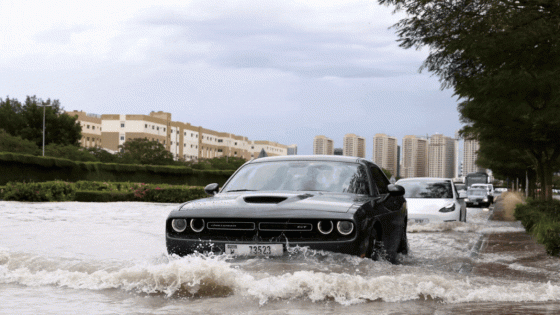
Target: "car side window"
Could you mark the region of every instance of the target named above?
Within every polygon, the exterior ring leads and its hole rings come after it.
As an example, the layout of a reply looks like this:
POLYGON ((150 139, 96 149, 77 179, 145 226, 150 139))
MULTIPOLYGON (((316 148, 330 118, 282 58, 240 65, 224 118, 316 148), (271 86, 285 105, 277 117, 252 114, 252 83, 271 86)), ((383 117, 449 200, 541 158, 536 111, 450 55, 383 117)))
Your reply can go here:
POLYGON ((373 178, 373 182, 377 187, 379 194, 385 194, 389 193, 388 186, 390 183, 384 174, 379 168, 375 166, 371 166, 370 168, 371 174, 373 178))
POLYGON ((367 170, 363 165, 359 165, 355 172, 350 179, 348 187, 347 192, 358 194, 370 195, 369 186, 369 181, 367 175, 367 170))

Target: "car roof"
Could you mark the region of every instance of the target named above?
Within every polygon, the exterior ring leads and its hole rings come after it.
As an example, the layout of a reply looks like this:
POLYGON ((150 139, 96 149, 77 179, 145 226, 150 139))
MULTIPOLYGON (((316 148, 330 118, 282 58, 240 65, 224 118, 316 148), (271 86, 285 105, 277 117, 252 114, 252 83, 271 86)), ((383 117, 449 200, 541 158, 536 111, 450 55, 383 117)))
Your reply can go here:
POLYGON ((366 160, 362 158, 346 156, 330 155, 288 155, 286 156, 281 156, 267 157, 257 158, 250 161, 247 163, 259 163, 263 162, 284 161, 332 161, 339 162, 360 163, 368 162, 374 164, 373 162, 366 160))

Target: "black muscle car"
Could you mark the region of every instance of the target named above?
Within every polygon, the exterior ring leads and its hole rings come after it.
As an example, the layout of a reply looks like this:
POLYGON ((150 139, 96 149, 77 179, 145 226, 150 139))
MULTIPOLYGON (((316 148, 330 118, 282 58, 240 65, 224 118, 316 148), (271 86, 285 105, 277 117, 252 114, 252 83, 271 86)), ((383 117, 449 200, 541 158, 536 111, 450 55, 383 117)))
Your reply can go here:
POLYGON ((246 163, 235 172, 220 190, 217 184, 210 184, 204 189, 211 197, 184 203, 170 213, 166 222, 166 243, 169 254, 185 255, 195 252, 211 252, 235 255, 261 255, 268 256, 283 255, 291 247, 297 246, 350 254, 376 259, 382 256, 392 262, 396 261, 397 253, 407 254, 408 248, 406 231, 407 213, 404 190, 401 186, 391 184, 378 166, 362 158, 335 156, 314 155, 310 156, 290 156, 259 158, 246 163))

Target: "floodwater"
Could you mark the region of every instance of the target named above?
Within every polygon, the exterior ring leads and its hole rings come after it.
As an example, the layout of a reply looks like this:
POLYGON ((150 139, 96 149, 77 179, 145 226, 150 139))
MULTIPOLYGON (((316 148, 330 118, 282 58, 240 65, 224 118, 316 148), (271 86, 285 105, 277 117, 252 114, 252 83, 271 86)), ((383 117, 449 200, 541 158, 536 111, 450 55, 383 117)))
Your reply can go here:
POLYGON ((481 314, 560 314, 560 260, 547 261, 546 281, 504 278, 498 276, 478 276, 473 273, 473 265, 498 262, 508 268, 519 268, 499 254, 481 254, 477 251, 488 233, 524 232, 519 222, 489 222, 490 210, 468 208, 468 223, 409 225, 410 255, 399 257, 400 263, 395 265, 382 261, 377 262, 352 256, 296 248, 283 257, 234 259, 224 256, 194 255, 180 258, 168 256, 165 248, 164 221, 176 204, 134 203, 28 203, 0 201, 0 314, 284 314, 481 314))

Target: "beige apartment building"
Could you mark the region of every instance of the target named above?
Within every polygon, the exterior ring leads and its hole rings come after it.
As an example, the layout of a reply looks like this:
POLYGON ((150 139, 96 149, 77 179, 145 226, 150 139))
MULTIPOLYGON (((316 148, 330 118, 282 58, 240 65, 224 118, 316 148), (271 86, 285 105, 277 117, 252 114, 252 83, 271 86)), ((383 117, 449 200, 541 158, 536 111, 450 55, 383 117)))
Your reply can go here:
POLYGON ((428 140, 424 138, 413 136, 415 135, 407 135, 402 140, 403 156, 402 169, 401 174, 403 178, 420 177, 424 177, 428 176, 428 140))
POLYGON ((143 138, 162 143, 168 151, 172 153, 175 160, 195 161, 199 159, 206 159, 224 156, 240 157, 249 160, 256 157, 263 148, 268 156, 287 155, 287 146, 272 141, 252 141, 245 137, 223 132, 219 132, 201 127, 193 126, 187 123, 172 121, 170 112, 152 112, 148 115, 93 115, 75 111, 66 113, 70 115, 77 115, 82 128, 83 138, 80 146, 87 147, 101 147, 111 152, 117 152, 124 142, 132 139, 143 138), (88 130, 99 131, 98 135, 99 141, 95 142, 88 141, 88 130), (91 129, 86 126, 90 125, 91 129))
POLYGON ((80 141, 80 146, 87 148, 102 147, 102 120, 100 115, 93 114, 89 114, 85 112, 79 111, 73 111, 71 112, 67 112, 68 115, 73 116, 78 116, 78 121, 82 128, 82 137, 80 141))
POLYGON ((479 142, 476 140, 464 140, 463 145, 463 168, 462 175, 465 176, 470 173, 477 172, 481 172, 486 169, 480 167, 476 165, 477 156, 477 152, 479 148, 479 142))
POLYGON ((334 144, 333 140, 322 135, 319 135, 314 137, 313 146, 313 154, 316 155, 333 155, 334 153, 334 144))
POLYGON ((397 176, 398 158, 398 140, 394 137, 385 134, 379 133, 374 135, 373 142, 373 156, 372 160, 379 166, 391 172, 392 175, 397 176))
POLYGON ((456 145, 456 140, 441 134, 436 134, 431 137, 430 138, 428 146, 428 177, 450 178, 454 177, 456 145))
POLYGON ((343 156, 351 156, 356 157, 365 158, 365 138, 358 136, 354 134, 346 134, 343 139, 343 156))

